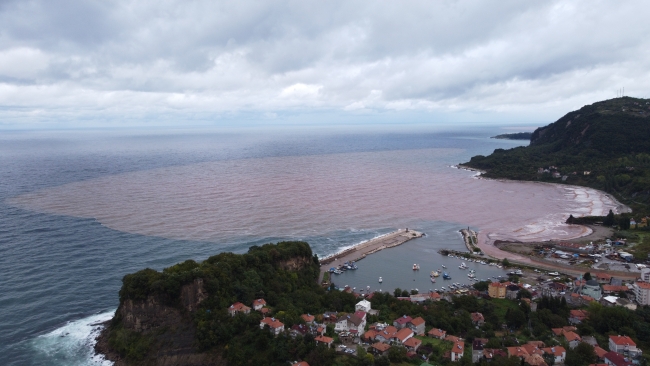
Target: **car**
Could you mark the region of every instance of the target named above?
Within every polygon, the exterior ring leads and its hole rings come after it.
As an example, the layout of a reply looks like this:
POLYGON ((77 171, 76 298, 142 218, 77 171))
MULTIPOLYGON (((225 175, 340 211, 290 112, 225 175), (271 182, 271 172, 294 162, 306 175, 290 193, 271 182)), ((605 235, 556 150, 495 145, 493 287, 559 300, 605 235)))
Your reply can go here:
POLYGON ((553 276, 559 276, 559 273, 557 272, 551 272, 549 273, 548 274, 548 275, 553 276))

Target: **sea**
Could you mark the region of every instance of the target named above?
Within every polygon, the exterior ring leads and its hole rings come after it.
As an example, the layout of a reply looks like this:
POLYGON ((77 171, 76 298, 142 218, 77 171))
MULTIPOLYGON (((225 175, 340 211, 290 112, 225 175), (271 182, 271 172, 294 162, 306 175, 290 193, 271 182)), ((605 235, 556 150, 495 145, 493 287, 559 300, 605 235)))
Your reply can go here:
MULTIPOLYGON (((500 126, 387 131, 312 129, 296 131, 265 131, 201 129, 117 129, 26 131, 1 131, 0 143, 0 365, 107 365, 112 364, 93 352, 94 338, 117 308, 122 276, 148 267, 158 270, 187 259, 201 260, 224 251, 243 253, 251 246, 287 240, 307 240, 315 253, 322 257, 405 226, 426 233, 426 237, 374 254, 358 263, 359 270, 346 272, 333 280, 340 286, 392 292, 396 288, 424 291, 444 286, 442 278, 431 284, 429 271, 447 266, 454 282, 466 283, 466 273, 457 268, 461 261, 440 256, 439 249, 465 250, 459 230, 468 227, 490 234, 492 238, 539 239, 576 237, 574 229, 561 223, 569 215, 602 214, 617 204, 598 192, 561 185, 513 182, 482 179, 474 172, 457 168, 457 164, 498 149, 527 145, 526 141, 497 140, 489 137, 509 131, 500 126), (414 263, 420 264, 421 271, 411 270, 414 263)), ((479 279, 502 275, 498 268, 471 263, 479 279)))

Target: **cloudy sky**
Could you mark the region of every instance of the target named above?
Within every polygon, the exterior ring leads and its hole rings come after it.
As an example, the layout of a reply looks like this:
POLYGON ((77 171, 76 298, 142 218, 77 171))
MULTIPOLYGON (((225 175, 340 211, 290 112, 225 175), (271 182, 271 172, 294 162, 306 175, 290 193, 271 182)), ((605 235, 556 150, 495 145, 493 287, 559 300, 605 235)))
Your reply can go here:
POLYGON ((331 123, 338 121, 369 123, 376 121, 441 123, 474 122, 549 123, 574 108, 616 96, 616 89, 624 87, 627 95, 650 98, 650 2, 642 1, 370 1, 327 1, 77 0, 0 0, 0 129, 58 126, 170 125, 260 123, 331 123))

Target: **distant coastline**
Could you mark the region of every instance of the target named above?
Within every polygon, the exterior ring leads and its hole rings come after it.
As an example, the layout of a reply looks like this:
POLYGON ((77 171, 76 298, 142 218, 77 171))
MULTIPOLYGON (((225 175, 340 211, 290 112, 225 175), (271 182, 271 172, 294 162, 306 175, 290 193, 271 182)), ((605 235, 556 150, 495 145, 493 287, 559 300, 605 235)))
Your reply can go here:
POLYGON ((502 134, 495 136, 494 136, 490 138, 498 139, 519 140, 530 140, 532 136, 532 132, 520 132, 518 133, 514 133, 502 134))

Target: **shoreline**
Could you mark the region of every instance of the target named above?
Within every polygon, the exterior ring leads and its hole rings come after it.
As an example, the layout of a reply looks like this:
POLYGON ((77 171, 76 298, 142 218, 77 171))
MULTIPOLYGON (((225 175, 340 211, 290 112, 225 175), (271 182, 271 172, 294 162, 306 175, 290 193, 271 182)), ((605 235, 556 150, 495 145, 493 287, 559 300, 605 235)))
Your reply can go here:
POLYGON ((382 250, 395 247, 417 238, 424 236, 423 232, 414 231, 407 228, 394 231, 357 244, 351 247, 334 254, 326 257, 320 260, 320 267, 319 283, 322 279, 324 273, 328 272, 330 267, 338 267, 347 262, 358 261, 363 259, 368 255, 373 254, 382 250))
MULTIPOLYGON (((483 230, 479 230, 477 234, 477 242, 476 246, 487 256, 494 259, 502 260, 507 258, 508 260, 519 264, 547 269, 560 270, 566 273, 582 274, 582 272, 557 263, 541 261, 519 254, 506 251, 497 247, 495 243, 498 239, 490 238, 488 233, 483 230)), ((608 200, 613 204, 615 213, 619 213, 632 212, 631 208, 617 200, 615 197, 608 193, 591 187, 566 184, 552 182, 522 181, 503 178, 503 179, 488 178, 482 177, 485 171, 460 164, 451 167, 476 173, 473 177, 479 179, 486 179, 500 181, 508 181, 524 183, 530 183, 547 184, 563 188, 589 190, 608 200)), ((587 240, 596 241, 605 239, 609 237, 599 233, 589 226, 574 224, 582 229, 579 235, 561 239, 565 241, 582 241, 587 240)), ((542 243, 554 240, 549 238, 545 240, 540 238, 539 240, 523 240, 519 242, 527 244, 542 243)), ((620 277, 632 278, 632 274, 627 274, 614 271, 603 270, 600 272, 614 273, 620 277)))

